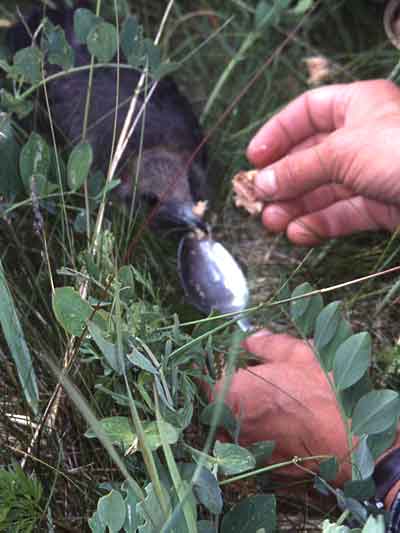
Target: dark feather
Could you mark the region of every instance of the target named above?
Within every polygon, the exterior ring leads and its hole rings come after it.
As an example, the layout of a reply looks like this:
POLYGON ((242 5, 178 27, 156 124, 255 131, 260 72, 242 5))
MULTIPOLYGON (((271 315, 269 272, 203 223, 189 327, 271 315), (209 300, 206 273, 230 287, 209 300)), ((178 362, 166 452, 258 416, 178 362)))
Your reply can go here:
MULTIPOLYGON (((119 169, 119 173, 123 183, 119 190, 119 197, 129 203, 132 193, 132 181, 135 176, 142 126, 144 130, 143 149, 140 162, 138 196, 154 203, 160 202, 164 208, 160 210, 160 217, 167 222, 174 219, 179 226, 180 217, 183 225, 197 220, 187 220, 187 209, 177 209, 179 203, 191 204, 207 198, 206 153, 203 147, 189 165, 191 157, 202 141, 202 133, 197 119, 188 101, 179 91, 176 84, 169 76, 159 82, 145 110, 144 123, 139 123, 130 140, 119 169), (171 216, 161 216, 161 212, 171 216), (176 212, 168 213, 169 208, 176 212)), ((116 100, 117 72, 114 68, 94 69, 87 137, 93 148, 95 167, 106 173, 109 162, 112 143, 116 100)), ((75 144, 81 140, 89 72, 85 71, 71 74, 47 84, 51 108, 52 118, 67 144, 75 144)), ((54 10, 46 9, 46 15, 53 24, 62 26, 75 54, 75 66, 88 65, 91 59, 87 47, 76 42, 73 29, 73 9, 54 10)), ((140 77, 140 71, 120 69, 117 135, 121 131, 132 96, 140 77)), ((11 29, 8 36, 8 43, 13 52, 31 44, 31 37, 26 29, 26 24, 33 34, 43 18, 43 11, 39 8, 32 12, 28 18, 11 29)), ((48 75, 56 72, 59 68, 47 64, 46 68, 48 75)), ((137 105, 138 110, 144 99, 140 96, 137 105)), ((154 82, 149 80, 148 91, 154 82)), ((121 62, 125 60, 121 51, 121 62)))

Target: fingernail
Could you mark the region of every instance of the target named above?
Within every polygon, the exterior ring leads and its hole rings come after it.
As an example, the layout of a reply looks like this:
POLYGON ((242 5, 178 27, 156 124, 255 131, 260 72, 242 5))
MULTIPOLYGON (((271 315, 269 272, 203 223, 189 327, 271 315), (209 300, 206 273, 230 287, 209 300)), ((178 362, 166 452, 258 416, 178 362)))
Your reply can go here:
POLYGON ((284 221, 287 225, 287 222, 289 219, 289 215, 287 211, 287 210, 280 206, 273 204, 266 208, 266 217, 269 223, 270 221, 273 225, 280 224, 284 221))
POLYGON ((268 197, 268 198, 272 197, 276 194, 277 190, 277 182, 275 173, 270 167, 261 171, 256 175, 255 182, 256 189, 258 189, 263 197, 268 197))
POLYGON ((261 155, 265 153, 266 152, 268 147, 265 143, 260 143, 256 135, 250 142, 248 146, 248 151, 250 152, 257 153, 257 155, 261 155))

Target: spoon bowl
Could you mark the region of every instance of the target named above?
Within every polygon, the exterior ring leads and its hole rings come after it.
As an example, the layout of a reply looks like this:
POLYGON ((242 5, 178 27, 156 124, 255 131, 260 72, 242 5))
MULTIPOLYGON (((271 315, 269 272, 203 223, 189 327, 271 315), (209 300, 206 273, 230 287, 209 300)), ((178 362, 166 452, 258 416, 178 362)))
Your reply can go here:
MULTIPOLYGON (((246 279, 240 267, 233 257, 221 244, 202 232, 197 231, 187 234, 181 239, 178 250, 178 267, 181 283, 188 301, 203 313, 209 315, 213 309, 223 314, 232 313, 239 313, 245 309, 249 300, 249 292, 246 279)), ((252 328, 250 324, 245 318, 238 320, 239 326, 246 331, 252 328)))

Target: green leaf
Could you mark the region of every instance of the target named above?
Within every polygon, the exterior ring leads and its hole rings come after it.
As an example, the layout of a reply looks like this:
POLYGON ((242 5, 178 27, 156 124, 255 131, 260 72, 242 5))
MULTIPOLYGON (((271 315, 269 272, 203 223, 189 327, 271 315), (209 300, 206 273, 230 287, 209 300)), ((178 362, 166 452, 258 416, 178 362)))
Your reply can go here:
POLYGON ((394 421, 398 418, 400 411, 400 399, 398 393, 391 390, 381 390, 370 392, 361 398, 354 409, 352 423, 352 432, 357 435, 381 433, 393 425, 394 421))
POLYGON ((78 233, 83 234, 86 232, 87 228, 87 214, 85 209, 79 209, 75 217, 75 219, 73 225, 74 232, 78 233))
MULTIPOLYGON (((151 422, 143 424, 146 440, 147 444, 151 450, 155 450, 159 448, 162 444, 157 423, 158 422, 151 422)), ((180 433, 178 429, 162 419, 159 423, 160 427, 163 431, 164 439, 166 439, 167 444, 174 444, 178 441, 180 433)))
POLYGON ((372 386, 370 378, 367 372, 361 377, 361 379, 354 384, 348 388, 344 390, 339 392, 339 398, 344 411, 347 417, 351 418, 354 408, 360 398, 372 390, 372 386))
POLYGON ((381 455, 390 447, 394 444, 397 433, 397 421, 395 421, 392 426, 383 432, 371 435, 368 435, 368 446, 371 452, 374 459, 375 460, 381 455))
POLYGON ((58 321, 67 332, 72 335, 79 336, 81 335, 86 325, 86 323, 92 314, 93 310, 91 306, 71 287, 62 287, 56 289, 53 295, 52 300, 53 311, 58 321))
POLYGON ((376 516, 370 515, 364 526, 362 530, 362 533, 385 533, 386 529, 384 517, 382 514, 380 514, 376 516))
POLYGON ((26 82, 34 84, 40 82, 42 78, 42 71, 41 67, 43 62, 43 54, 36 46, 29 46, 31 47, 24 48, 18 51, 14 56, 13 71, 17 76, 21 76, 24 80, 26 82))
POLYGON ((121 48, 124 55, 127 61, 130 62, 129 59, 132 55, 136 58, 141 52, 142 47, 141 44, 141 29, 135 16, 128 16, 124 21, 121 29, 120 36, 121 48))
POLYGON ((240 502, 223 517, 221 528, 221 533, 271 533, 275 532, 276 526, 276 501, 274 495, 259 494, 245 499, 240 502))
POLYGON ((142 354, 139 350, 132 346, 132 350, 127 356, 128 360, 135 366, 145 371, 157 376, 159 375, 159 370, 151 363, 147 357, 142 354))
POLYGON ((186 464, 181 467, 182 473, 182 477, 187 481, 193 483, 193 491, 195 496, 199 503, 203 505, 213 514, 219 514, 222 512, 223 502, 221 490, 217 480, 213 474, 211 473, 209 469, 201 466, 196 476, 192 481, 194 475, 198 465, 192 464, 186 464))
POLYGON ((93 533, 105 533, 106 529, 106 526, 102 521, 98 512, 96 510, 88 521, 88 523, 90 528, 93 533))
POLYGON ((230 407, 226 404, 221 405, 220 402, 213 402, 206 406, 203 410, 200 417, 200 422, 205 425, 210 426, 213 421, 214 415, 214 410, 219 410, 219 417, 216 422, 217 426, 226 430, 230 434, 233 439, 237 438, 239 427, 238 423, 230 407))
POLYGON ((140 519, 137 512, 137 505, 140 501, 138 497, 127 480, 121 485, 121 489, 126 495, 124 502, 127 510, 125 522, 122 528, 128 533, 135 532, 137 528, 140 524, 140 519))
POLYGON ((40 135, 32 131, 28 140, 21 150, 19 163, 21 178, 26 191, 29 193, 31 192, 31 180, 33 176, 43 176, 45 182, 48 174, 51 163, 51 152, 48 145, 40 135))
POLYGON ((74 147, 69 157, 67 166, 68 184, 71 190, 76 191, 83 185, 87 178, 93 161, 93 153, 91 145, 87 142, 84 142, 74 147))
POLYGON ((348 527, 343 525, 338 525, 334 523, 332 523, 327 519, 323 521, 322 528, 322 533, 350 533, 356 530, 352 530, 348 527))
POLYGON ((296 5, 291 11, 293 14, 298 15, 302 15, 307 11, 313 6, 314 0, 299 0, 296 5))
POLYGON ((119 269, 118 274, 118 280, 121 284, 121 289, 120 293, 122 301, 128 302, 132 300, 135 296, 135 280, 133 270, 130 265, 124 265, 119 269))
POLYGON ((93 322, 88 322, 88 328, 90 333, 94 341, 97 345, 108 364, 112 369, 120 375, 124 374, 123 373, 123 369, 121 367, 121 363, 119 359, 116 345, 108 341, 104 338, 102 334, 102 330, 93 322))
POLYGON ((177 71, 181 65, 179 62, 169 61, 165 61, 159 65, 157 69, 156 69, 151 73, 153 78, 157 80, 161 80, 162 78, 171 74, 177 71))
POLYGON ((320 350, 329 344, 336 334, 342 318, 341 303, 340 301, 336 301, 327 305, 319 314, 316 320, 315 326, 314 341, 315 347, 320 350))
POLYGON ((356 475, 359 480, 363 480, 371 477, 373 473, 375 465, 374 459, 368 446, 367 437, 365 434, 360 440, 356 448, 352 454, 353 463, 355 464, 356 475))
POLYGON ((67 41, 64 30, 59 26, 55 26, 48 20, 46 20, 42 41, 42 45, 47 53, 47 60, 50 64, 54 64, 59 66, 66 70, 72 68, 74 64, 74 51, 67 41))
POLYGON ((255 28, 259 31, 270 22, 271 17, 274 12, 274 7, 268 2, 264 0, 260 0, 256 7, 254 19, 255 28))
POLYGON ((260 441, 248 446, 248 449, 252 454, 255 458, 257 466, 261 466, 265 464, 270 458, 275 448, 275 441, 260 441))
MULTIPOLYGON (((112 443, 121 446, 126 450, 137 442, 137 435, 128 417, 118 416, 113 417, 107 417, 100 420, 100 424, 103 430, 112 443)), ((156 422, 142 422, 147 444, 153 452, 161 446, 161 440, 156 422)), ((164 436, 168 444, 175 444, 179 438, 179 431, 173 426, 165 421, 161 421, 161 426, 163 430, 164 436)), ((96 438, 96 434, 90 429, 84 434, 88 438, 96 438)))
POLYGON ((362 502, 371 498, 375 495, 376 489, 375 485, 371 477, 370 479, 356 480, 349 480, 345 482, 343 488, 345 497, 355 499, 362 502))
MULTIPOLYGON (((290 307, 291 317, 300 333, 306 337, 312 333, 316 319, 323 307, 323 300, 320 294, 316 294, 316 295, 292 301, 290 307)), ((291 296, 293 298, 312 292, 314 289, 310 284, 306 282, 294 289, 291 296)))
POLYGON ((105 22, 100 22, 91 30, 87 38, 87 45, 91 54, 95 56, 98 61, 104 63, 110 62, 116 54, 118 44, 117 41, 117 33, 115 28, 112 24, 105 22))
POLYGON ((0 113, 0 158, 1 162, 0 169, 0 196, 5 197, 6 201, 12 199, 20 193, 22 189, 22 183, 18 172, 19 150, 20 152, 19 146, 15 138, 14 130, 11 123, 10 117, 4 113, 0 113))
POLYGON ((97 16, 91 11, 85 8, 79 8, 74 11, 74 31, 76 39, 80 44, 85 44, 88 36, 91 30, 94 29, 97 24, 102 21, 102 18, 97 16))
POLYGON ((8 286, 2 263, 0 258, 0 323, 3 334, 10 351, 10 354, 16 366, 23 392, 27 402, 34 413, 38 414, 39 394, 36 377, 31 357, 17 313, 13 299, 8 286))
POLYGON ((33 109, 33 105, 30 100, 21 98, 12 94, 4 89, 1 89, 1 107, 10 113, 15 113, 19 119, 22 119, 29 115, 33 109))
POLYGON ((320 462, 319 469, 319 473, 320 477, 327 481, 331 481, 335 480, 339 470, 338 463, 336 457, 332 457, 320 462))
MULTIPOLYGON (((122 416, 114 416, 101 419, 99 422, 104 432, 112 443, 122 447, 126 450, 132 445, 136 437, 134 430, 129 418, 122 416)), ((95 433, 90 429, 85 432, 86 438, 97 438, 95 433)))
POLYGON ((152 74, 157 71, 161 64, 161 53, 159 47, 155 45, 151 39, 144 39, 143 43, 145 52, 148 62, 148 66, 151 73, 152 74))
POLYGON ((97 508, 101 521, 108 526, 111 532, 119 532, 124 524, 126 516, 126 507, 123 499, 120 493, 113 489, 110 493, 104 496, 99 499, 97 508))
MULTIPOLYGON (((152 483, 150 483, 144 488, 147 495, 144 501, 139 502, 137 506, 137 511, 142 521, 146 522, 138 527, 138 533, 160 533, 165 522, 165 517, 160 505, 159 500, 156 494, 152 483), (144 510, 151 510, 151 516, 152 522, 148 521, 148 516, 144 510)), ((169 508, 171 499, 170 495, 163 485, 161 485, 161 490, 169 508)))
POLYGON ((215 525, 210 521, 205 520, 201 520, 197 522, 197 533, 217 533, 217 531, 215 525))
POLYGON ((238 445, 230 443, 221 443, 220 441, 216 441, 214 448, 213 453, 224 475, 235 475, 250 470, 255 467, 256 463, 254 456, 245 448, 241 447, 238 445))
POLYGON ((371 340, 370 336, 366 331, 350 336, 346 341, 341 344, 336 353, 333 364, 333 370, 335 385, 339 391, 347 388, 359 381, 370 365, 371 353, 371 340))
POLYGON ((320 361, 325 370, 329 372, 333 369, 333 363, 335 356, 336 352, 339 347, 346 339, 352 335, 352 331, 351 326, 349 322, 345 320, 341 320, 335 335, 331 341, 324 347, 319 349, 317 352, 320 361))

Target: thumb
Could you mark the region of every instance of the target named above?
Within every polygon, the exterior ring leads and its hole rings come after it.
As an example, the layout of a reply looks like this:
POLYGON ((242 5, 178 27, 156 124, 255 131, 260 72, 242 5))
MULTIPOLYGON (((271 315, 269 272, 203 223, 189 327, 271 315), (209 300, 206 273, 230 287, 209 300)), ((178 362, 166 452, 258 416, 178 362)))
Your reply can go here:
POLYGON ((255 192, 258 199, 268 201, 287 200, 296 198, 325 184, 332 182, 337 171, 337 164, 338 158, 337 153, 333 148, 327 139, 321 143, 312 147, 289 155, 260 171, 255 178, 255 192))

